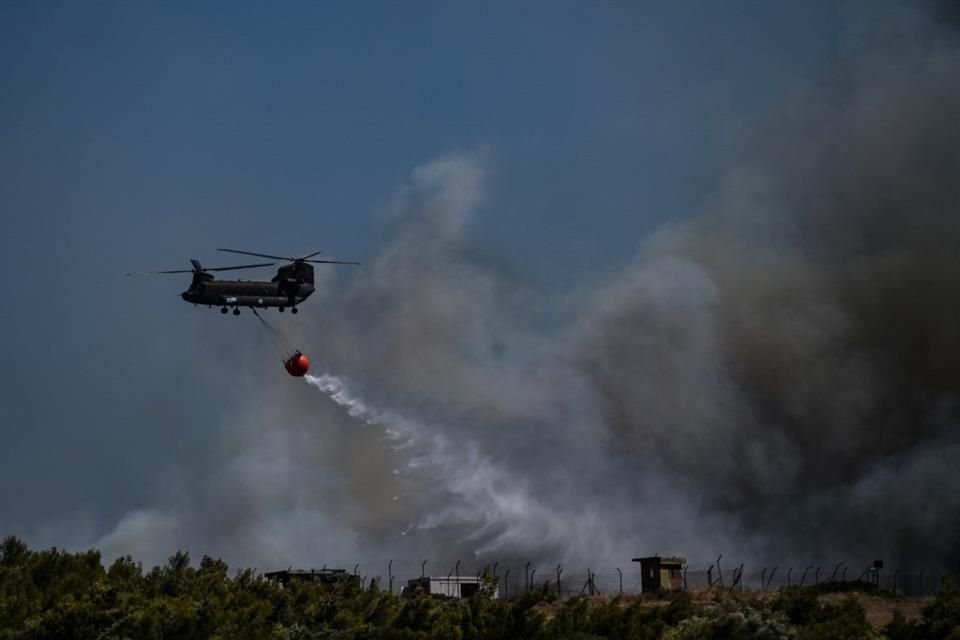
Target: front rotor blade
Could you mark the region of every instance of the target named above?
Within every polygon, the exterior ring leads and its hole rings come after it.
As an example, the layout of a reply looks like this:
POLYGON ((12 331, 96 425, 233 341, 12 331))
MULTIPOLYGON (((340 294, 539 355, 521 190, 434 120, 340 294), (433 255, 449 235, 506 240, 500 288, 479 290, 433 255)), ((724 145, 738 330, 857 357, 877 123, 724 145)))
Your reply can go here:
POLYGON ((166 270, 162 271, 142 272, 132 272, 125 274, 128 276, 157 275, 164 274, 194 273, 193 269, 189 270, 166 270))
POLYGON ((245 269, 273 266, 276 263, 259 263, 261 264, 256 264, 233 266, 228 267, 210 268, 206 268, 202 271, 212 272, 213 271, 225 271, 245 269))
POLYGON ((234 253, 259 257, 267 258, 277 260, 284 260, 295 261, 295 258, 284 257, 258 253, 239 250, 227 249, 221 248, 217 248, 218 251, 234 253))
POLYGON ((306 260, 322 253, 323 253, 322 249, 321 251, 317 251, 302 257, 298 259, 300 260, 306 260))
POLYGON ((303 260, 306 262, 317 264, 337 264, 354 265, 358 266, 361 264, 358 262, 345 261, 329 260, 303 260))

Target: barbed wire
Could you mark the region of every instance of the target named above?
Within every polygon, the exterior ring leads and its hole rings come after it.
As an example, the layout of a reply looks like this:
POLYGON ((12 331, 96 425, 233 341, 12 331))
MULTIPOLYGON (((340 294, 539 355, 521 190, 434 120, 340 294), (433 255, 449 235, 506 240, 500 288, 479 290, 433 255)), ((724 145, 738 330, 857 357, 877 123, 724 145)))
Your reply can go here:
MULTIPOLYGON (((639 565, 631 562, 623 567, 600 567, 595 570, 589 567, 568 568, 561 564, 549 565, 541 563, 511 564, 467 562, 435 563, 430 561, 390 560, 376 563, 358 563, 351 567, 316 567, 312 569, 342 569, 359 577, 365 587, 375 583, 379 589, 395 593, 423 578, 442 579, 487 577, 496 582, 499 597, 515 597, 534 590, 546 590, 560 596, 638 594, 643 593, 643 583, 639 565)), ((813 586, 828 583, 837 585, 854 584, 906 596, 926 596, 938 594, 947 578, 957 584, 957 576, 945 570, 887 570, 870 566, 860 569, 842 563, 796 567, 772 564, 760 567, 703 565, 687 566, 682 569, 681 590, 777 591, 788 586, 813 586)))

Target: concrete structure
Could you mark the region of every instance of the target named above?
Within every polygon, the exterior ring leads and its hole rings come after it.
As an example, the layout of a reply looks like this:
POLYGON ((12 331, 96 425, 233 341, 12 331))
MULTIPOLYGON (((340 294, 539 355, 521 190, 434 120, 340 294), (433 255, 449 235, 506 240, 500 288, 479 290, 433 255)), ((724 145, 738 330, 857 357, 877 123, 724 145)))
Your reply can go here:
POLYGON ((641 588, 644 593, 679 591, 684 590, 683 573, 683 568, 686 562, 685 558, 679 557, 666 557, 652 556, 654 557, 634 558, 633 561, 641 563, 641 588))
MULTIPOLYGON (((402 596, 409 597, 419 590, 423 590, 433 595, 439 595, 456 598, 468 598, 479 594, 483 586, 483 579, 475 576, 464 576, 456 577, 450 576, 448 577, 422 577, 409 580, 407 585, 401 591, 402 596)), ((494 585, 491 597, 495 599, 499 597, 499 587, 494 585)))
POLYGON ((361 586, 361 578, 342 569, 300 570, 289 569, 264 573, 264 577, 285 587, 294 581, 307 581, 331 587, 361 586))

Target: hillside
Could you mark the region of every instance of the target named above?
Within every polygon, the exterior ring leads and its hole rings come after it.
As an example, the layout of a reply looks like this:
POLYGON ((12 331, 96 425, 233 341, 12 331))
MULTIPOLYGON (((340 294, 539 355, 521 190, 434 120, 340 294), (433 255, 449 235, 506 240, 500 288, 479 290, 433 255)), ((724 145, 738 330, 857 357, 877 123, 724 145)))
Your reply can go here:
POLYGON ((205 556, 195 567, 186 553, 176 553, 165 565, 146 570, 127 556, 105 567, 98 551, 71 553, 55 549, 35 551, 11 536, 0 543, 0 640, 19 638, 253 638, 302 639, 319 638, 486 639, 555 638, 649 640, 728 638, 888 638, 892 640, 929 640, 960 637, 960 592, 947 583, 936 598, 907 599, 845 583, 787 588, 776 593, 697 591, 667 597, 635 596, 558 599, 548 586, 505 601, 491 598, 492 589, 467 600, 430 596, 421 592, 405 599, 349 580, 335 586, 296 581, 284 587, 248 569, 230 574, 225 563, 205 556))

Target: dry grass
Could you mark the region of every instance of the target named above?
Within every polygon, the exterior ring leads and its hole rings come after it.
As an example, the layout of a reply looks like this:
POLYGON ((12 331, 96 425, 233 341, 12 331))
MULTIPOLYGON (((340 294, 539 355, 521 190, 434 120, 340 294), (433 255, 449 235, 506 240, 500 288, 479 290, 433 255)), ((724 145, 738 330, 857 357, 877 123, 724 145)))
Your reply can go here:
POLYGON ((887 625, 893 618, 895 610, 899 610, 907 621, 916 622, 921 618, 923 609, 935 600, 932 596, 918 597, 884 597, 869 593, 853 592, 848 594, 844 593, 825 594, 818 597, 818 601, 825 604, 836 604, 850 597, 854 598, 863 608, 868 622, 874 630, 878 630, 887 625))
MULTIPOLYGON (((908 621, 915 622, 921 618, 923 609, 933 601, 934 597, 884 597, 872 593, 852 591, 845 593, 831 593, 818 596, 818 601, 824 604, 838 604, 848 598, 853 598, 863 607, 867 621, 873 629, 879 631, 891 621, 896 610, 900 611, 908 621)), ((688 592, 695 607, 706 608, 728 600, 733 600, 747 604, 758 604, 770 603, 778 597, 778 592, 765 592, 749 590, 733 593, 718 590, 696 589, 688 592)), ((623 595, 618 598, 621 606, 626 607, 637 603, 644 607, 664 607, 670 605, 671 600, 651 595, 623 595)), ((548 621, 554 618, 563 603, 557 602, 539 604, 534 609, 544 615, 548 621)), ((604 605, 614 600, 616 596, 605 595, 588 597, 587 601, 594 606, 604 605)))

